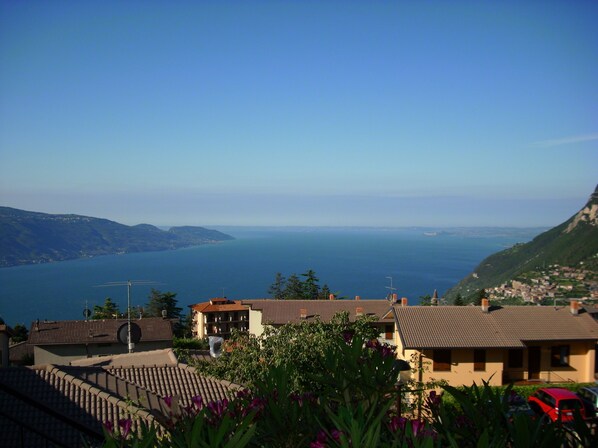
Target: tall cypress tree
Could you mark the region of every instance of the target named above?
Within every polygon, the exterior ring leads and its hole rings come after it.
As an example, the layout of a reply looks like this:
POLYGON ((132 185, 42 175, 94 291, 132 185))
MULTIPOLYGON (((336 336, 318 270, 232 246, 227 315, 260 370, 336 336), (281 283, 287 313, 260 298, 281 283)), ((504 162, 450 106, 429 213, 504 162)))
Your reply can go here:
POLYGON ((317 300, 319 293, 319 287, 318 283, 319 279, 316 276, 314 271, 310 269, 306 272, 300 275, 306 279, 303 282, 303 295, 304 299, 309 300, 317 300))
POLYGON ((284 300, 298 300, 303 299, 303 290, 304 292, 303 284, 299 278, 296 274, 292 274, 287 280, 284 292, 284 300))
POLYGON ((274 283, 269 287, 268 292, 272 298, 278 300, 282 300, 285 298, 284 294, 285 290, 286 280, 284 276, 279 272, 276 275, 274 283))

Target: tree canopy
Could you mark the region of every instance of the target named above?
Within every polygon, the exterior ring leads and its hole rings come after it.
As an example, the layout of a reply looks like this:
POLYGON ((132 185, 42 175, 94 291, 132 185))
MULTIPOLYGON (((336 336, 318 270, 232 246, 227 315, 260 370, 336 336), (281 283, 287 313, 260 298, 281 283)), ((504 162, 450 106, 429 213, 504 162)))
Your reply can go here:
POLYGON ((28 338, 28 330, 26 326, 20 323, 18 323, 14 325, 13 330, 13 334, 11 337, 11 341, 14 343, 22 342, 27 340, 28 338))
POLYGON ((318 319, 314 321, 303 321, 299 323, 290 323, 279 327, 267 326, 265 332, 259 337, 244 333, 233 333, 231 339, 226 342, 226 349, 224 355, 208 362, 200 362, 199 369, 208 374, 250 386, 262 380, 270 369, 277 366, 285 369, 288 373, 293 389, 300 391, 315 390, 320 386, 313 379, 313 373, 325 371, 325 354, 335 343, 336 338, 357 336, 365 340, 378 338, 378 331, 372 324, 374 319, 370 316, 361 316, 354 322, 350 322, 348 312, 336 313, 329 323, 318 319))
POLYGON ((96 320, 101 319, 114 319, 120 317, 121 313, 117 304, 109 297, 105 299, 104 305, 95 305, 93 309, 93 313, 91 318, 96 320))
POLYGON ((314 270, 310 269, 299 275, 293 273, 287 278, 280 272, 276 273, 275 279, 267 291, 273 299, 280 300, 324 300, 328 299, 331 292, 327 284, 320 287, 318 278, 314 270))
POLYGON ((168 291, 169 292, 162 292, 159 290, 152 288, 149 297, 148 296, 149 301, 146 306, 145 311, 145 315, 149 317, 162 317, 162 311, 166 310, 166 317, 170 319, 181 319, 182 308, 177 306, 176 293, 168 291))

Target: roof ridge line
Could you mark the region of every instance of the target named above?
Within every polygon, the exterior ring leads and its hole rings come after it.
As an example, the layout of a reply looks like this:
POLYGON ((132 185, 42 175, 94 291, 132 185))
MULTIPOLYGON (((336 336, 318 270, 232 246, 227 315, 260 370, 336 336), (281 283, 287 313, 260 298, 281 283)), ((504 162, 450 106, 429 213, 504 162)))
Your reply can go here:
POLYGON ((224 386, 231 387, 238 390, 242 390, 246 388, 246 387, 237 383, 234 383, 228 380, 220 379, 215 377, 211 375, 207 375, 199 372, 197 368, 184 363, 178 363, 177 366, 183 370, 186 370, 196 375, 200 378, 204 378, 209 380, 214 381, 224 386))
MULTIPOLYGON (((46 369, 50 373, 66 381, 99 398, 107 401, 113 404, 131 414, 147 419, 150 415, 152 420, 154 419, 153 415, 146 409, 130 403, 106 389, 103 389, 85 380, 60 369, 58 365, 49 364, 46 369)), ((123 380, 122 378, 115 376, 104 370, 103 373, 112 376, 118 380, 123 380)), ((138 387, 143 389, 141 386, 130 383, 138 387)))

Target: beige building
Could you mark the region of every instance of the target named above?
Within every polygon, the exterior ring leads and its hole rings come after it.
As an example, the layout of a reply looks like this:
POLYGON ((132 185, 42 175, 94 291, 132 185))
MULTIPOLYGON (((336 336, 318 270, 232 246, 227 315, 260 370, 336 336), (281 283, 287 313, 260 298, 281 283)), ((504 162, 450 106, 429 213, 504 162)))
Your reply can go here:
POLYGON ((227 338, 233 329, 247 332, 256 336, 260 336, 267 325, 279 326, 289 323, 296 323, 304 320, 308 321, 318 318, 324 321, 329 321, 336 313, 347 311, 352 322, 361 315, 376 316, 375 326, 379 328, 380 341, 394 344, 395 338, 395 326, 392 316, 384 317, 390 309, 390 303, 386 300, 359 300, 358 296, 355 300, 302 300, 282 301, 267 299, 245 300, 235 301, 224 298, 214 298, 207 302, 198 303, 190 306, 193 317, 193 337, 202 338, 209 336, 219 336, 227 338))
POLYGON ((394 313, 398 330, 397 347, 398 356, 415 362, 415 367, 420 366, 420 380, 445 380, 452 385, 471 385, 474 381, 479 384, 484 380, 496 385, 519 381, 564 382, 594 382, 596 370, 596 344, 598 340, 598 323, 575 302, 569 307, 545 307, 535 306, 489 307, 486 300, 482 307, 468 306, 464 307, 454 306, 427 307, 419 306, 394 306, 394 313))
MULTIPOLYGON (((596 344, 598 340, 598 322, 575 302, 569 307, 511 306, 503 307, 490 307, 485 299, 483 306, 409 306, 404 297, 400 302, 383 300, 304 300, 282 301, 268 299, 232 301, 226 305, 219 299, 192 306, 196 314, 197 335, 207 335, 205 328, 210 323, 216 322, 214 313, 221 313, 223 320, 232 313, 247 313, 242 327, 251 334, 261 336, 268 325, 276 326, 317 319, 329 321, 335 313, 348 312, 351 322, 363 315, 374 316, 379 335, 379 341, 397 346, 397 357, 408 361, 419 373, 421 381, 445 380, 452 385, 469 385, 486 381, 495 386, 520 381, 557 382, 593 382, 596 371, 596 344)), ((226 331, 214 334, 227 335, 226 331)))
POLYGON ((241 331, 249 331, 249 309, 239 301, 235 301, 224 298, 214 298, 206 302, 191 305, 193 328, 193 336, 199 339, 211 336, 216 336, 225 338, 229 337, 233 329, 241 331))
POLYGON ((295 300, 289 301, 267 300, 243 300, 242 304, 249 308, 249 332, 257 336, 262 334, 266 325, 280 326, 289 323, 297 323, 305 320, 309 321, 318 318, 324 321, 330 321, 334 315, 340 312, 347 312, 352 322, 361 316, 370 316, 375 318, 374 324, 378 329, 380 341, 395 345, 396 336, 394 318, 388 313, 392 306, 388 300, 357 300, 295 300))
MULTIPOLYGON (((37 321, 33 323, 30 330, 28 343, 33 347, 34 364, 57 364, 64 365, 77 359, 128 353, 125 333, 125 342, 119 336, 119 331, 123 326, 127 327, 127 319, 107 319, 105 320, 71 321, 37 321)), ((173 334, 172 323, 169 319, 155 318, 132 319, 133 334, 138 331, 139 335, 139 341, 135 343, 134 352, 168 348, 172 347, 173 334)))

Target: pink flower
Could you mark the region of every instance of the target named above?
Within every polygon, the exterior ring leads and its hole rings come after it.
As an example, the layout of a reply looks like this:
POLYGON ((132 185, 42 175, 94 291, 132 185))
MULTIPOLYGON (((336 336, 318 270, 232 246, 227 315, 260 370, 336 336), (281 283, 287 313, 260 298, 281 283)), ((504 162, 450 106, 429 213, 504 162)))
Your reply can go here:
POLYGON ((320 430, 317 435, 317 442, 324 443, 326 442, 328 437, 327 436, 326 432, 324 430, 320 430))
POLYGON ((130 418, 128 419, 120 419, 118 423, 121 430, 121 434, 123 438, 127 437, 131 429, 132 424, 132 420, 130 418))
POLYGON ((172 406, 173 398, 172 396, 165 396, 164 399, 164 401, 169 408, 173 407, 172 406))
POLYGON ((108 420, 104 422, 103 425, 107 432, 112 433, 113 433, 114 427, 113 422, 109 420, 108 420))
POLYGON ((333 429, 330 433, 332 439, 335 441, 340 443, 340 439, 343 432, 336 429, 333 429))
POLYGON ((420 420, 411 420, 411 424, 412 430, 414 436, 417 436, 419 432, 423 430, 425 426, 424 422, 420 420))
POLYGON ((228 406, 228 400, 224 398, 221 402, 220 400, 210 402, 207 406, 210 411, 215 417, 219 418, 223 417, 226 410, 228 406))
POLYGON ((200 410, 203 408, 203 401, 201 396, 198 395, 191 398, 192 403, 200 410))
POLYGON ((404 431, 406 427, 408 420, 407 418, 398 416, 399 415, 393 415, 389 423, 389 427, 392 432, 395 432, 399 430, 404 431))

